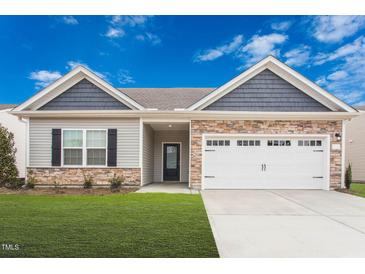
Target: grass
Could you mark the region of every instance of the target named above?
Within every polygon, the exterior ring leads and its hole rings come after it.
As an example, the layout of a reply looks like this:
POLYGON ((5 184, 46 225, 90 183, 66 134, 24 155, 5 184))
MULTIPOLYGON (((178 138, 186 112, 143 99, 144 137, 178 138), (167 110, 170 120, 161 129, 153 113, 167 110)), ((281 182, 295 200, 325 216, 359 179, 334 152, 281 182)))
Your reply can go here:
POLYGON ((199 195, 149 193, 130 193, 123 195, 118 194, 102 196, 60 196, 0 195, 0 257, 219 257, 201 197, 199 195), (19 250, 7 251, 3 250, 1 244, 20 244, 19 250))
POLYGON ((350 189, 350 193, 358 196, 365 197, 365 184, 356 183, 352 183, 350 189))

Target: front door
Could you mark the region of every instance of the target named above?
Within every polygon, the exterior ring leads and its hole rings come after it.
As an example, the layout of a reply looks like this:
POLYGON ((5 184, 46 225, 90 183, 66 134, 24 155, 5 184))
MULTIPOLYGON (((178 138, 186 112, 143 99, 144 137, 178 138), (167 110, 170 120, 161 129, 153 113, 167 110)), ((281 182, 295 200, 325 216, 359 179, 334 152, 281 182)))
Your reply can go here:
POLYGON ((163 145, 163 180, 166 181, 179 181, 180 179, 180 144, 172 143, 170 144, 166 143, 164 144, 163 145))

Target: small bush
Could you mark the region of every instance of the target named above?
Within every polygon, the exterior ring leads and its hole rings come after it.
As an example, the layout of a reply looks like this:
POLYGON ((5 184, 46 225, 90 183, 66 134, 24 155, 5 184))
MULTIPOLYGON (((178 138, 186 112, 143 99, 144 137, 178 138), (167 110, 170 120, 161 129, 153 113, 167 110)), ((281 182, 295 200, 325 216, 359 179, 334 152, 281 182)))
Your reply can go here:
POLYGON ((351 164, 349 164, 346 170, 345 175, 345 187, 348 189, 350 189, 350 187, 352 183, 352 171, 351 164))
POLYGON ((12 179, 5 183, 5 187, 11 189, 20 189, 25 183, 23 179, 17 178, 13 178, 15 179, 12 179))
POLYGON ((120 190, 122 183, 123 185, 124 179, 122 176, 117 176, 114 174, 113 178, 109 180, 110 184, 110 188, 112 191, 116 191, 120 190))
POLYGON ((37 180, 34 176, 32 171, 29 171, 28 174, 27 179, 26 188, 31 189, 33 189, 35 186, 37 182, 37 180))
POLYGON ((9 131, 4 127, 0 123, 0 186, 17 186, 19 183, 17 178, 18 176, 18 171, 16 165, 16 160, 15 155, 17 151, 15 147, 14 134, 9 131))
POLYGON ((83 185, 84 189, 91 189, 94 183, 94 180, 92 176, 86 175, 84 173, 84 183, 83 185))

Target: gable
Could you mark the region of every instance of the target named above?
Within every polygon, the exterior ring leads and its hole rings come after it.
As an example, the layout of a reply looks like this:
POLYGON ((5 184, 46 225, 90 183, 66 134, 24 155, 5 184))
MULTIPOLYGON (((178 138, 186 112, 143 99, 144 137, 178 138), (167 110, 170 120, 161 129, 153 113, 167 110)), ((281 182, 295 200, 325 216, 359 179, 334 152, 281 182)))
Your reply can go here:
POLYGON ((41 110, 129 110, 130 108, 98 87, 86 79, 84 79, 79 82, 38 109, 41 110))
POLYGON ((331 111, 331 110, 278 76, 269 69, 266 69, 261 72, 252 78, 214 102, 203 109, 204 110, 240 111, 262 111, 295 112, 310 112, 331 111))

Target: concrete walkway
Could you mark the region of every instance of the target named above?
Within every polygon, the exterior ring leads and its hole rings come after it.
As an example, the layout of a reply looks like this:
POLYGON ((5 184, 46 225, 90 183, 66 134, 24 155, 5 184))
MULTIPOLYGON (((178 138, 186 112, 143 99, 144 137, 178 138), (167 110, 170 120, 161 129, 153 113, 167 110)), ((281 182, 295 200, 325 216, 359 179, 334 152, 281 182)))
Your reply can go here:
POLYGON ((219 252, 221 257, 365 257, 365 199, 347 194, 332 191, 310 190, 207 190, 201 192, 219 252))
POLYGON ((197 190, 189 189, 188 184, 188 183, 162 182, 164 183, 154 183, 144 186, 136 192, 141 193, 174 193, 193 194, 197 194, 200 192, 197 190))

